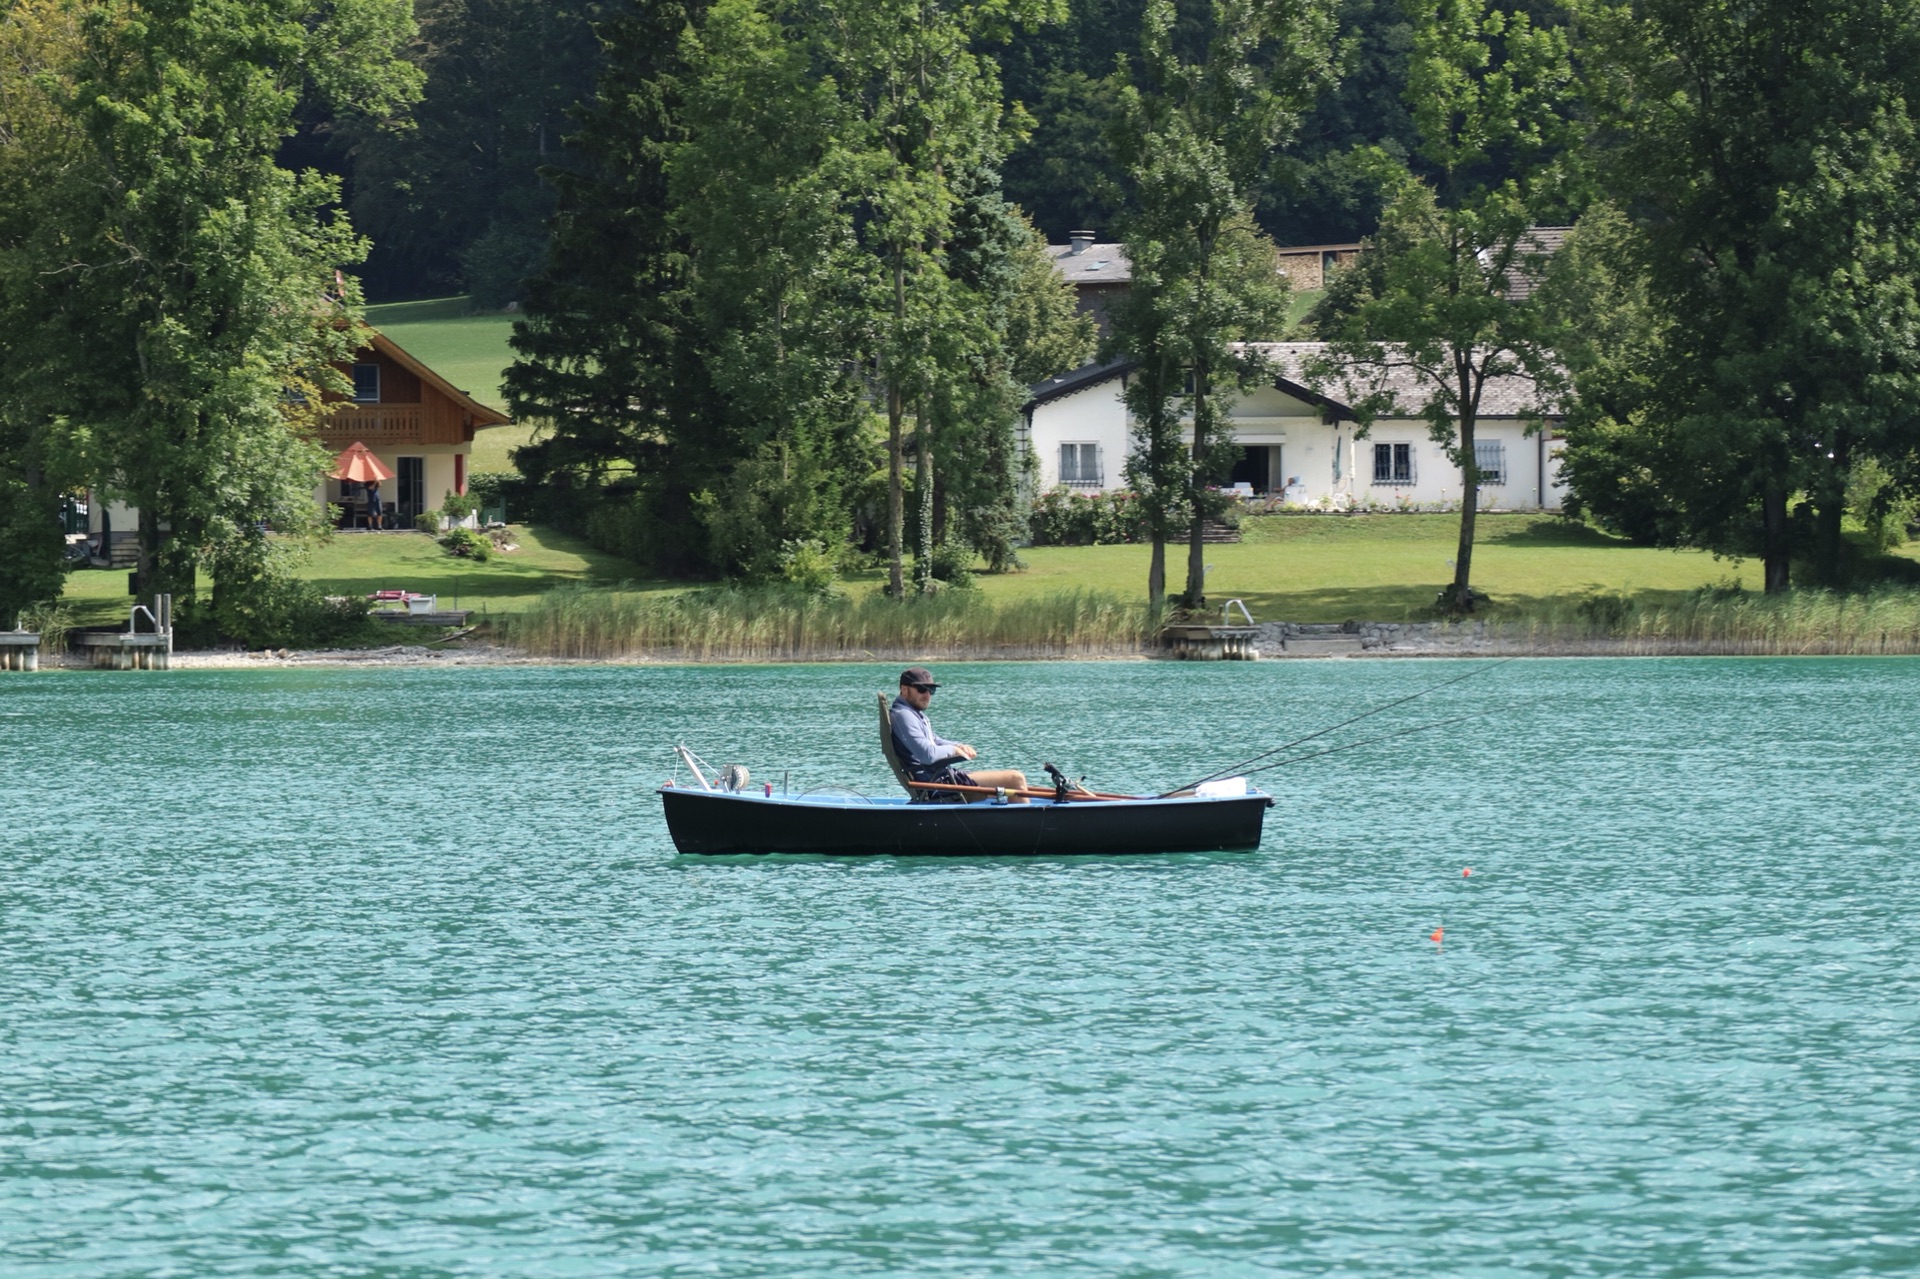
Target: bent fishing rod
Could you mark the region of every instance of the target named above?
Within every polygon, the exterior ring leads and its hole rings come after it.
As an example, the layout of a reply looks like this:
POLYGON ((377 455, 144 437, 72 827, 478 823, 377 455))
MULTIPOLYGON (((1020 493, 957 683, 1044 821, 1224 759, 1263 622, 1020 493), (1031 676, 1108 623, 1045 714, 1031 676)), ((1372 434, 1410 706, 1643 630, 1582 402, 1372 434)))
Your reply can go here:
MULTIPOLYGON (((1388 710, 1479 675, 1515 659, 1510 657, 1499 659, 1442 682, 1380 706, 1237 763, 1214 771, 1195 781, 1163 793, 1159 798, 1168 798, 1207 782, 1242 772, 1247 766, 1307 743, 1388 710)), ((1247 773, 1267 771, 1263 768, 1247 773)))

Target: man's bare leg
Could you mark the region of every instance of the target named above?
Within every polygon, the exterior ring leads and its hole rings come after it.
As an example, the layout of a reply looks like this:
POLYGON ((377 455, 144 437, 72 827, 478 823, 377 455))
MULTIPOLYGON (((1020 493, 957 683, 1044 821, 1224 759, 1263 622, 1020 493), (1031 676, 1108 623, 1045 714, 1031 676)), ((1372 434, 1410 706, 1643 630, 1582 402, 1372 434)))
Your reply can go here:
MULTIPOLYGON (((1004 788, 1010 792, 1025 790, 1028 784, 1024 773, 1018 770, 966 770, 977 786, 1004 788)), ((1024 803, 1029 802, 1024 795, 1009 794, 1009 802, 1024 803)))

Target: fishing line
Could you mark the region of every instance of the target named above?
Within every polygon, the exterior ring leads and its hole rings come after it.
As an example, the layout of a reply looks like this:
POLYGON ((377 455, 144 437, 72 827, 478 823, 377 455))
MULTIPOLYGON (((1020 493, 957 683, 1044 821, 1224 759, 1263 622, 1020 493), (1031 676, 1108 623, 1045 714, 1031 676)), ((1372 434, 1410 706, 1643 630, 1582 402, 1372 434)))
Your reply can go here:
POLYGON ((1439 727, 1484 717, 1494 713, 1492 709, 1434 721, 1355 742, 1281 760, 1248 771, 1245 775, 1252 776, 1292 764, 1337 753, 1439 727))
POLYGON ((1497 660, 1440 683, 1380 706, 1237 763, 1216 770, 1195 781, 1163 793, 1159 798, 1166 798, 1210 781, 1241 772, 1248 766, 1358 722, 1436 691, 1479 675, 1515 659, 1510 657, 1497 660))

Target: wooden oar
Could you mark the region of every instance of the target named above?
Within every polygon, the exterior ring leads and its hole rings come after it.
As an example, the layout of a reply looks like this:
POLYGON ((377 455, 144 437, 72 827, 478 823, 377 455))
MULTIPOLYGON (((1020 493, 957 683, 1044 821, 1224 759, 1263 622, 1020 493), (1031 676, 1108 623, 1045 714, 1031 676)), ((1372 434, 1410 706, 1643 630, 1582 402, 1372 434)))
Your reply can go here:
MULTIPOLYGON (((1020 788, 999 788, 946 783, 909 781, 907 786, 916 789, 994 796, 1002 790, 1010 797, 1053 799, 1057 797, 1055 791, 1050 789, 1020 788)), ((1069 792, 1069 799, 1077 798, 1110 801, 1127 801, 1153 798, 1149 796, 1121 795, 1080 790, 1069 792)))

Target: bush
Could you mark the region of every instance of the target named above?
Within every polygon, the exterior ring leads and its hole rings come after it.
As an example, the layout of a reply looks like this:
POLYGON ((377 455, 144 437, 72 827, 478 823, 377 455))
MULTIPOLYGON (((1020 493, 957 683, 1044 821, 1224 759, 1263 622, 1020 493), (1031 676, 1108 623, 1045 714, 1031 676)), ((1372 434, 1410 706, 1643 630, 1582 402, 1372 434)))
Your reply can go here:
POLYGON ((1055 488, 1041 495, 1034 505, 1029 523, 1034 545, 1091 545, 1136 543, 1146 536, 1145 521, 1137 498, 1130 492, 1103 494, 1081 494, 1065 488, 1055 488))
POLYGON ((432 534, 440 531, 444 523, 442 513, 436 510, 430 510, 417 513, 414 523, 417 530, 432 534))
POLYGON ((790 540, 783 541, 779 559, 781 581, 811 594, 830 594, 838 579, 836 556, 824 543, 816 540, 790 540))
POLYGON ((462 524, 479 510, 480 504, 478 497, 472 494, 456 494, 448 492, 444 495, 441 513, 450 523, 462 524))
POLYGON ((269 575, 223 593, 212 618, 219 633, 250 648, 287 647, 309 648, 333 646, 363 638, 369 629, 370 602, 360 597, 325 597, 312 583, 292 577, 269 575))
POLYGON ((956 589, 972 589, 975 585, 972 565, 976 557, 973 548, 965 543, 950 540, 937 545, 930 558, 931 573, 934 579, 956 589))
POLYGON ((492 539, 483 533, 464 527, 454 527, 443 537, 439 539, 439 545, 455 556, 472 559, 478 562, 487 562, 495 552, 492 539))

